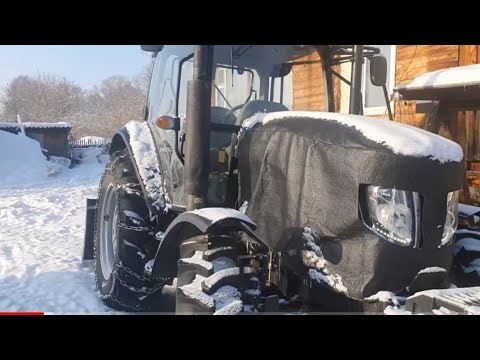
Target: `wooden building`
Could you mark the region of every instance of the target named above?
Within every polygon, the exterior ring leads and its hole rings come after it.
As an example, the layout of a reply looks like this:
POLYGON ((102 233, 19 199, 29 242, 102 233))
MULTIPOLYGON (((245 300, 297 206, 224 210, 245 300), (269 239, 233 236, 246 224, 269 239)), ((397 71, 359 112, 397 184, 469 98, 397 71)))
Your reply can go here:
MULTIPOLYGON (((24 123, 25 135, 38 141, 42 149, 46 150, 48 155, 70 158, 70 152, 68 140, 68 136, 72 128, 70 124, 64 122, 54 123, 34 123, 30 122, 28 123, 24 123)), ((0 130, 7 131, 16 134, 20 133, 20 126, 15 123, 0 123, 0 130)))
MULTIPOLYGON (((480 63, 480 45, 375 45, 381 48, 382 55, 386 56, 389 66, 388 86, 389 93, 393 96, 393 90, 395 86, 406 83, 423 74, 433 71, 460 66, 480 63)), ((293 102, 293 110, 308 110, 325 111, 322 69, 320 64, 308 64, 294 67, 292 76, 293 102)), ((459 126, 466 126, 467 142, 463 145, 467 161, 480 161, 480 115, 472 112, 461 112, 459 116, 459 126)), ((368 66, 364 66, 363 89, 364 115, 383 118, 388 118, 387 111, 381 89, 371 85, 368 80, 368 66)), ((417 114, 415 101, 404 101, 392 98, 392 108, 395 121, 423 128, 427 114, 417 114)), ((335 101, 336 111, 348 113, 349 96, 350 90, 348 86, 335 79, 336 96, 335 101)), ((344 64, 336 71, 349 78, 351 70, 350 64, 344 64)), ((302 60, 319 60, 319 55, 313 53, 302 60)), ((448 138, 449 133, 440 133, 448 138)))

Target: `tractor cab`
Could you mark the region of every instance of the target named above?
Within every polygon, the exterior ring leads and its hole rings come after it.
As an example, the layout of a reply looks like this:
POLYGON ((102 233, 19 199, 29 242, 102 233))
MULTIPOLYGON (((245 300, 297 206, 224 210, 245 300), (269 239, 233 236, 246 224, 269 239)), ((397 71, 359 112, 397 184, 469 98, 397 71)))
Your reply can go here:
MULTIPOLYGON (((204 82, 205 89, 200 89, 203 99, 209 97, 202 117, 211 119, 203 128, 202 142, 209 138, 208 173, 208 206, 218 206, 235 207, 237 198, 236 162, 233 155, 236 147, 238 133, 244 121, 257 113, 266 113, 293 110, 293 67, 316 64, 323 69, 323 78, 325 89, 323 109, 331 112, 335 112, 333 77, 337 76, 351 86, 353 81, 349 81, 334 71, 332 67, 346 61, 353 61, 355 52, 354 46, 302 45, 219 45, 210 47, 212 54, 203 54, 209 63, 204 75, 208 77, 208 84, 204 82), (321 60, 308 60, 313 53, 318 53, 321 60)), ((142 49, 151 52, 154 64, 150 90, 143 117, 151 124, 158 145, 164 149, 160 151, 161 162, 170 164, 170 170, 166 176, 167 189, 175 209, 185 209, 187 205, 184 188, 185 143, 188 132, 188 83, 193 80, 195 56, 193 45, 143 45, 142 49)), ((370 73, 372 84, 384 87, 386 76, 386 61, 376 48, 366 47, 356 51, 357 56, 370 58, 372 66, 370 73)), ((361 113, 361 101, 358 94, 352 94, 352 113, 361 113)), ((201 163, 207 164, 204 158, 201 163)), ((191 102, 198 104, 199 100, 191 102)))

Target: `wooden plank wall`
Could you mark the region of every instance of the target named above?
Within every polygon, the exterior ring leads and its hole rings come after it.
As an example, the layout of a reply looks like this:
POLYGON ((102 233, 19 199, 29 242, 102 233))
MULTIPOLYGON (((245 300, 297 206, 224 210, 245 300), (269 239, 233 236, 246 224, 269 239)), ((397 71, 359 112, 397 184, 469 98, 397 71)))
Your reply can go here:
MULTIPOLYGON (((415 78, 425 73, 438 70, 458 66, 459 62, 459 45, 397 45, 396 50, 396 64, 395 85, 411 82, 415 78)), ((419 127, 423 127, 426 119, 426 114, 416 114, 415 101, 395 101, 394 115, 395 121, 419 127)))
MULTIPOLYGON (((298 111, 325 111, 325 93, 323 75, 321 64, 310 64, 294 66, 293 69, 293 91, 294 95, 293 110, 298 111)), ((299 61, 305 61, 320 60, 319 53, 314 53, 298 60, 299 61)))
MULTIPOLYGON (((293 110, 298 111, 326 111, 325 100, 325 92, 322 65, 321 63, 317 63, 313 64, 309 64, 294 66, 292 71, 293 73, 293 110)), ((340 98, 341 94, 340 89, 340 80, 336 78, 334 79, 335 93, 335 106, 337 112, 340 108, 340 98)), ((297 60, 300 61, 319 61, 320 57, 318 53, 314 53, 297 60)), ((337 66, 333 68, 339 72, 339 67, 337 66)))
MULTIPOLYGON (((459 129, 465 129, 466 138, 461 144, 467 161, 480 160, 480 159, 474 159, 475 149, 478 145, 478 135, 474 136, 475 132, 475 123, 478 127, 478 122, 480 114, 478 111, 474 112, 470 111, 468 112, 460 112, 458 116, 459 124, 459 129)), ((479 62, 478 45, 459 45, 459 66, 475 64, 479 62)), ((478 128, 476 133, 478 134, 478 128)))

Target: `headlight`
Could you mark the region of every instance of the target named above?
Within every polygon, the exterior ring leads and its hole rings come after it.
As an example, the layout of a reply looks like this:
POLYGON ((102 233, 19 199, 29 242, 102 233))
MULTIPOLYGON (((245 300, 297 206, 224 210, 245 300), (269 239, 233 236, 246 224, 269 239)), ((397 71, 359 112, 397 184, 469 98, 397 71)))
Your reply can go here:
MULTIPOLYGON (((364 188, 364 199, 361 208, 361 215, 365 225, 377 234, 386 240, 401 246, 407 246, 418 245, 421 234, 421 202, 419 193, 376 186, 369 186, 364 188)), ((447 194, 447 210, 440 247, 450 244, 458 225, 458 205, 459 191, 454 191, 447 194)))
POLYGON ((410 246, 416 243, 420 235, 420 197, 419 193, 375 186, 368 186, 366 189, 366 205, 362 212, 362 217, 365 224, 373 231, 386 240, 401 246, 410 246))
POLYGON ((440 247, 441 246, 447 245, 452 241, 453 237, 458 225, 458 211, 459 191, 456 191, 448 193, 447 198, 447 211, 442 238, 440 247))

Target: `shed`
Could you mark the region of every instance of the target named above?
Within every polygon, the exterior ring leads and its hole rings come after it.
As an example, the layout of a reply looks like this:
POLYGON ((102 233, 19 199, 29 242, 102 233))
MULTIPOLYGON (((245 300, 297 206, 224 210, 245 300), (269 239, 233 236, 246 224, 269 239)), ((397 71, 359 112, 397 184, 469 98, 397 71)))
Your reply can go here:
MULTIPOLYGON (((70 153, 68 141, 68 136, 72 128, 70 124, 65 122, 47 123, 38 123, 28 122, 23 124, 27 136, 38 141, 43 149, 48 151, 48 155, 58 156, 68 158, 70 158, 70 153)), ((0 130, 7 131, 16 134, 20 133, 20 126, 16 123, 0 123, 0 130)))

